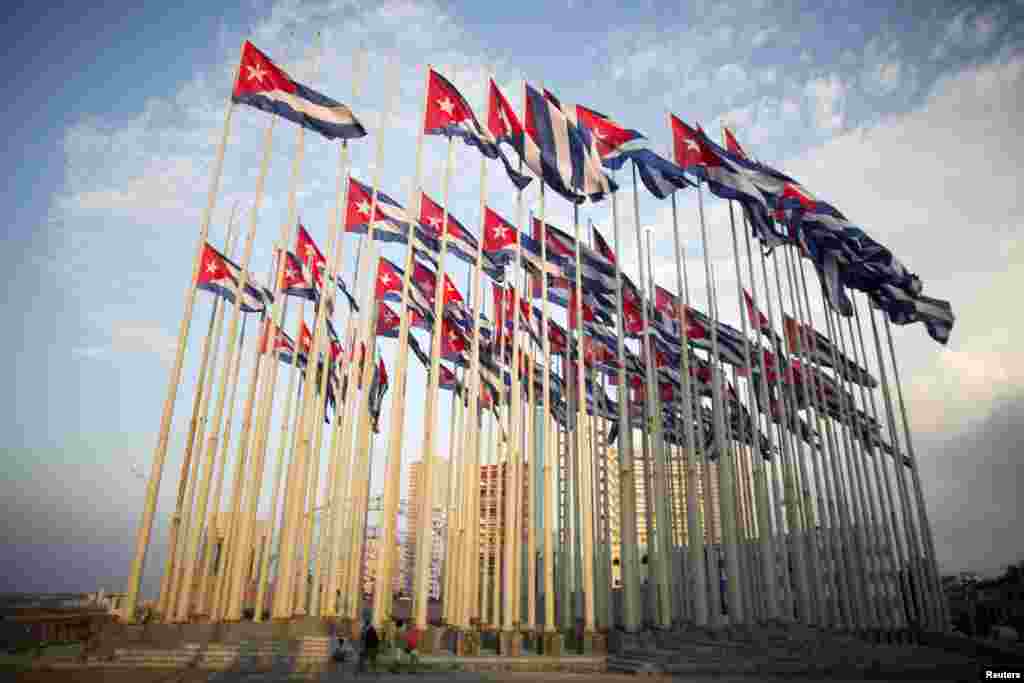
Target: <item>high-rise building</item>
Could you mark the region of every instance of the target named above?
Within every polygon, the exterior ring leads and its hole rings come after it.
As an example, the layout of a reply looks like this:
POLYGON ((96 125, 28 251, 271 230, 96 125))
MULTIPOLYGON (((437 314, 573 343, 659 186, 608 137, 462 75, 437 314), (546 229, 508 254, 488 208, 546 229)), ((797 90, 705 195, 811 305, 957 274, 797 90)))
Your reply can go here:
MULTIPOLYGON (((368 526, 366 534, 366 540, 363 555, 363 572, 362 577, 363 593, 367 595, 372 594, 376 585, 376 575, 378 558, 385 547, 392 553, 391 561, 393 566, 398 566, 401 549, 401 545, 393 539, 385 543, 381 537, 381 528, 377 526, 368 526)), ((402 574, 396 572, 393 577, 392 584, 392 591, 398 591, 401 586, 402 574)))
MULTIPOLYGON (((435 457, 431 474, 432 483, 431 490, 432 524, 433 532, 431 546, 431 585, 430 594, 433 599, 440 599, 440 581, 436 580, 437 586, 435 591, 435 577, 439 577, 444 555, 444 533, 447 501, 449 470, 449 461, 435 457)), ((415 571, 415 560, 423 486, 423 462, 412 463, 410 470, 409 489, 408 526, 402 551, 402 581, 401 590, 412 596, 415 571)))

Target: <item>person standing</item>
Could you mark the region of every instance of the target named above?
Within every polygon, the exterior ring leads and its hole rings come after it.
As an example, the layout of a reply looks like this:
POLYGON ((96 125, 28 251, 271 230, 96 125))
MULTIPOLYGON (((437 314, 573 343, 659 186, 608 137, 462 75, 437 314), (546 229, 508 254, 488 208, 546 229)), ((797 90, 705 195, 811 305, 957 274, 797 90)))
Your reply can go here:
POLYGON ((375 628, 371 621, 366 621, 362 633, 362 645, 359 663, 359 672, 365 672, 368 664, 376 674, 377 670, 377 659, 379 647, 379 637, 375 628))

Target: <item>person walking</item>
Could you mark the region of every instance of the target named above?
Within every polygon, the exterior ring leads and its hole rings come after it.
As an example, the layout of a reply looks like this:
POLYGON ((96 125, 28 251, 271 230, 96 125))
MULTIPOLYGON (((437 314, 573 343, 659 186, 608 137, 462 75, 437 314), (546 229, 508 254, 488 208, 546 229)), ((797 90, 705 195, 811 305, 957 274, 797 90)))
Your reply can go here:
POLYGON ((362 645, 359 662, 359 672, 365 672, 368 666, 377 674, 377 659, 379 647, 379 637, 375 628, 371 622, 367 619, 362 632, 362 645))

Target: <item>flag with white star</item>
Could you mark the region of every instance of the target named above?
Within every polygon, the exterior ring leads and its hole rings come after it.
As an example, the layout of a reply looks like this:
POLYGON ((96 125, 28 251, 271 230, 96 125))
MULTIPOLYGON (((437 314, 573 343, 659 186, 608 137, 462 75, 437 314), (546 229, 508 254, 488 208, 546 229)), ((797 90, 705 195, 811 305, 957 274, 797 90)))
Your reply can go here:
MULTIPOLYGON (((237 284, 241 276, 241 268, 208 243, 205 243, 196 282, 197 287, 221 297, 234 304, 237 284)), ((266 308, 266 302, 272 299, 269 293, 249 282, 242 291, 241 310, 246 313, 263 312, 266 308)))
POLYGON ((232 100, 281 116, 303 127, 317 132, 329 139, 351 139, 366 136, 366 130, 348 107, 292 79, 263 53, 247 40, 243 46, 240 66, 232 95, 232 100))
POLYGON ((510 179, 517 188, 522 189, 531 182, 531 178, 515 171, 506 157, 499 147, 497 139, 485 128, 480 124, 468 103, 454 85, 431 68, 428 76, 427 97, 424 125, 424 133, 428 135, 458 136, 468 145, 475 147, 489 159, 501 159, 510 179))

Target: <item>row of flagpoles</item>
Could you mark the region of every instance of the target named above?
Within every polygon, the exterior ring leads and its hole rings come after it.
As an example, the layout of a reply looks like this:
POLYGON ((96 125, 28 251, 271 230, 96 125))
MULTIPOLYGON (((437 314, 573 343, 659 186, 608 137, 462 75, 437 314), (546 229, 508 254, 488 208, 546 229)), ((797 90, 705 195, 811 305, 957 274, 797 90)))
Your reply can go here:
MULTIPOLYGON (((522 120, 491 80, 484 124, 452 83, 428 66, 408 210, 380 190, 385 137, 397 98, 396 73, 378 126, 371 184, 352 178, 348 142, 368 133, 349 108, 295 81, 247 41, 242 54, 216 157, 129 580, 128 614, 134 617, 198 288, 216 294, 200 365, 157 611, 167 620, 240 620, 249 590, 255 585, 257 621, 270 589, 272 547, 278 547, 271 616, 278 620, 304 615, 358 619, 373 437, 390 379, 375 351, 380 336, 397 338, 386 445, 381 540, 395 538, 404 454, 408 364, 410 350, 428 367, 415 530, 414 623, 426 628, 431 559, 439 391, 453 389, 443 587, 445 623, 463 628, 486 622, 509 634, 522 628, 552 634, 581 614, 584 629, 723 623, 719 554, 729 623, 801 622, 838 629, 946 628, 934 548, 895 363, 890 323, 922 322, 944 344, 954 321, 949 304, 921 295, 921 283, 888 250, 789 177, 748 157, 727 129, 723 148, 670 113, 674 160, 655 154, 643 136, 586 107, 563 105, 553 94, 525 85, 522 120), (221 253, 208 240, 235 103, 271 112, 240 262, 234 263, 234 211, 221 253), (270 283, 253 282, 250 264, 277 116, 298 123, 286 222, 281 225, 270 283), (297 219, 306 129, 339 140, 336 202, 329 215, 326 258, 297 219), (703 188, 728 201, 741 330, 720 322, 703 188), (639 184, 671 203, 677 295, 656 284, 639 222, 639 184), (478 239, 449 212, 456 136, 481 151, 478 239), (707 296, 707 315, 692 307, 675 192, 696 186, 707 296), (224 543, 214 550, 248 318, 259 314, 260 329, 245 395, 224 543), (258 541, 257 521, 281 362, 290 366, 275 463, 265 551, 248 556, 258 541), (623 273, 617 183, 604 169, 617 170, 630 159, 639 279, 623 273), (514 224, 488 206, 487 159, 499 159, 517 192, 514 224), (422 192, 424 136, 449 138, 439 204, 422 192), (580 203, 610 198, 614 247, 591 225, 589 246, 581 236, 580 203), (857 302, 852 289, 866 294, 884 414, 879 413, 857 302), (573 205, 573 235, 547 224, 547 189, 573 205), (445 269, 448 251, 471 266, 468 305, 445 269), (807 259, 819 277, 825 333, 817 332, 804 267, 807 259), (352 289, 341 278, 346 233, 361 234, 352 289), (648 600, 642 601, 638 520, 647 529, 648 600), (526 217, 527 168, 539 182, 538 215, 526 217), (378 242, 406 244, 402 267, 378 255, 378 242), (343 339, 332 325, 339 290, 350 308, 343 339), (503 537, 488 543, 480 536, 483 501, 501 502, 483 513, 503 537), (734 203, 740 205, 749 289, 745 288, 734 203), (881 308, 893 374, 890 382, 875 316, 881 308), (493 281, 492 321, 485 318, 483 273, 493 281), (290 301, 299 305, 294 341, 284 331, 290 301), (315 540, 313 514, 320 488, 325 513, 315 540), (646 491, 647 515, 637 520, 637 486, 646 491), (431 332, 428 353, 409 331, 414 328, 431 332), (567 310, 568 329, 555 322, 551 303, 567 310), (760 288, 750 234, 760 239, 760 288), (313 328, 303 322, 306 300, 313 304, 313 328), (897 432, 894 405, 899 404, 904 447, 897 432), (610 582, 618 559, 622 589, 610 582), (218 368, 225 318, 227 350, 218 368), (312 583, 303 580, 315 554, 312 583), (775 333, 776 305, 784 336, 775 333), (518 153, 515 167, 503 145, 518 153)), ((392 612, 393 553, 379 551, 372 618, 379 626, 392 612)))

